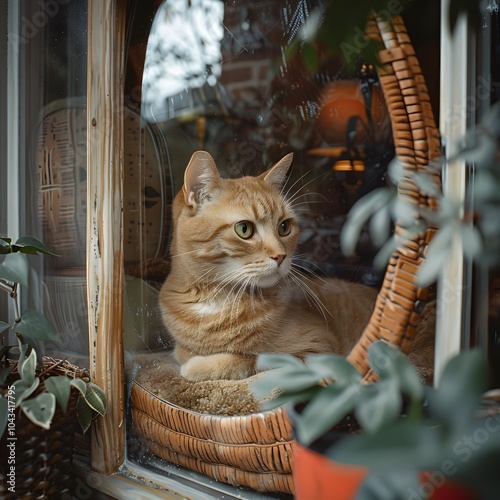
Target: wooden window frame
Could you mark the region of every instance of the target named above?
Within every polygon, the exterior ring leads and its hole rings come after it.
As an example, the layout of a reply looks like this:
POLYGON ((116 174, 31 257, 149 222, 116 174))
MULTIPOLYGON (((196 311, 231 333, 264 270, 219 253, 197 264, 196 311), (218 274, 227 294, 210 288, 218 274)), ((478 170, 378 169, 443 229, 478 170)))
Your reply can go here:
POLYGON ((108 408, 105 418, 98 418, 92 427, 91 444, 92 469, 105 474, 110 474, 118 471, 125 459, 124 380, 123 332, 124 282, 123 235, 123 126, 122 121, 123 97, 126 0, 89 0, 88 5, 87 147, 87 281, 89 316, 90 369, 92 379, 103 388, 107 398, 108 408))

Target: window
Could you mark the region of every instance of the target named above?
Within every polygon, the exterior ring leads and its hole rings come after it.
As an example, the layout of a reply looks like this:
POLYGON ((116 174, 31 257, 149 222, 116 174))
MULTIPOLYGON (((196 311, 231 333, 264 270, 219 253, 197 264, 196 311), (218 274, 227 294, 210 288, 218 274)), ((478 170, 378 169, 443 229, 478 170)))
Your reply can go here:
POLYGON ((2 79, 0 104, 2 124, 0 138, 2 161, 9 168, 2 168, 0 184, 2 192, 0 231, 14 238, 22 234, 33 234, 43 241, 55 252, 61 255, 58 259, 52 257, 41 260, 37 275, 26 300, 43 302, 45 311, 63 340, 63 346, 49 346, 47 354, 62 354, 82 366, 88 366, 88 353, 85 267, 86 215, 86 117, 86 57, 87 35, 86 2, 53 1, 49 2, 4 2, 1 8, 2 36, 2 79))
MULTIPOLYGON (((25 300, 41 300, 64 341, 63 346, 51 346, 49 353, 89 367, 96 382, 106 390, 109 408, 107 419, 99 419, 91 436, 94 473, 89 474, 89 484, 112 495, 122 485, 147 489, 149 483, 187 496, 265 498, 262 494, 217 483, 155 457, 134 430, 129 412, 130 378, 143 364, 141 356, 173 345, 163 326, 157 302, 158 289, 168 273, 172 199, 182 186, 184 169, 192 152, 204 148, 212 154, 225 177, 259 173, 290 151, 295 154, 292 184, 302 200, 303 235, 300 244, 301 265, 312 270, 378 287, 383 274, 371 266, 375 250, 366 237, 356 258, 343 257, 337 236, 350 208, 363 194, 386 183, 386 168, 394 154, 387 109, 373 69, 367 64, 348 66, 334 59, 310 72, 307 67, 318 62, 289 51, 318 2, 303 0, 256 0, 245 2, 214 0, 88 0, 7 1, 0 4, 0 67, 8 69, 0 72, 0 161, 9 168, 0 170, 0 233, 13 236, 33 232, 62 257, 42 260, 37 289, 25 300), (362 119, 349 121, 352 111, 345 113, 340 127, 329 118, 349 104, 362 119), (337 95, 350 96, 346 103, 337 95)), ((477 38, 460 22, 453 39, 446 30, 446 1, 441 18, 432 0, 409 7, 407 25, 425 74, 447 148, 499 98, 498 51, 498 5, 493 0, 488 3, 477 38), (425 33, 416 13, 436 20, 430 33, 425 33), (441 81, 436 54, 442 49, 441 81), (471 112, 454 114, 458 106, 471 112), (441 43, 437 38, 441 19, 441 43)), ((485 272, 465 261, 458 246, 438 288, 442 311, 438 329, 457 333, 438 337, 439 361, 462 347, 476 343, 489 347, 493 384, 498 385, 499 272, 485 272)), ((474 179, 472 166, 468 172, 447 173, 445 188, 461 198, 474 179)))

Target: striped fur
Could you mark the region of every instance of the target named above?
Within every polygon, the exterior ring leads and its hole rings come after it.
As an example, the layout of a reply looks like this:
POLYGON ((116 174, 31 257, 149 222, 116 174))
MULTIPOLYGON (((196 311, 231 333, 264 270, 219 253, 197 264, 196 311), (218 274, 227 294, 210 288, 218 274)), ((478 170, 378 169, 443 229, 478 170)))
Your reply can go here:
POLYGON ((336 280, 325 280, 302 275, 293 267, 292 258, 298 239, 299 227, 293 208, 281 194, 293 156, 288 155, 261 176, 222 180, 211 156, 204 151, 194 153, 186 169, 183 189, 175 198, 173 208, 174 234, 171 247, 171 271, 161 290, 160 305, 165 325, 175 341, 175 355, 181 366, 181 374, 191 380, 224 379, 240 379, 254 374, 256 355, 265 352, 289 353, 302 357, 310 353, 333 352, 345 355, 351 349, 369 320, 376 297, 376 291, 364 286, 336 280), (236 233, 235 224, 246 220, 254 225, 254 234, 245 240, 236 233), (290 232, 279 232, 283 221, 290 232))

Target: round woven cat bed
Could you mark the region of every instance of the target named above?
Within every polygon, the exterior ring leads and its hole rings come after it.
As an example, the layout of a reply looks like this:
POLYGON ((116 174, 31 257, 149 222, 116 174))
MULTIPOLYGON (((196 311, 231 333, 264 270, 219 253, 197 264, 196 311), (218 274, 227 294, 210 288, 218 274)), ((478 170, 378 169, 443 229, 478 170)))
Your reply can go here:
POLYGON ((150 440, 150 450, 165 460, 205 474, 217 480, 236 486, 248 486, 262 492, 292 492, 292 435, 290 423, 283 408, 271 411, 241 416, 206 415, 179 407, 160 398, 136 381, 132 388, 132 400, 134 425, 141 435, 150 440))
MULTIPOLYGON (((175 405, 159 397, 136 381, 132 385, 132 414, 135 430, 148 440, 150 450, 163 459, 209 476, 217 480, 237 486, 247 486, 259 491, 293 493, 292 468, 293 464, 291 424, 283 407, 272 411, 234 417, 202 414, 175 405)), ((379 78, 391 119, 395 150, 404 168, 404 175, 398 187, 400 195, 416 204, 434 207, 435 201, 421 194, 411 178, 412 171, 424 169, 429 162, 440 154, 440 141, 423 75, 401 18, 397 16, 388 23, 374 17, 367 24, 367 36, 381 42, 379 78)), ((428 294, 427 290, 417 287, 416 276, 429 242, 435 232, 432 228, 408 240, 403 228, 396 224, 396 235, 401 235, 401 244, 391 257, 371 319, 362 336, 348 357, 369 382, 374 378, 367 361, 367 348, 374 341, 382 339, 399 346, 404 352, 408 352, 414 338, 417 324, 428 294)))

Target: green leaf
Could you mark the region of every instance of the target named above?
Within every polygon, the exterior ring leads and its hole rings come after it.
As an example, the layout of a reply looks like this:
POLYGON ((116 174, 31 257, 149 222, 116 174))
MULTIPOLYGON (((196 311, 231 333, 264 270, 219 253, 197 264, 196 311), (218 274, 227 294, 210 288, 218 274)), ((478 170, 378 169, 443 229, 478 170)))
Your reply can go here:
POLYGON ((361 375, 353 365, 345 358, 341 356, 335 356, 332 365, 333 378, 335 379, 335 384, 344 386, 354 384, 359 384, 361 380, 361 375))
POLYGON ((25 255, 17 253, 10 253, 5 256, 0 264, 0 279, 3 279, 12 283, 18 283, 24 286, 28 287, 29 266, 27 258, 25 255))
POLYGON ((8 417, 8 403, 4 396, 0 393, 0 438, 2 437, 7 425, 8 417))
POLYGON ((50 393, 44 392, 31 399, 25 400, 21 403, 21 408, 25 415, 35 424, 47 430, 49 429, 56 410, 56 399, 54 395, 50 393))
POLYGON ((391 207, 391 214, 393 219, 401 226, 407 229, 412 228, 415 224, 418 218, 418 208, 415 204, 410 202, 407 198, 397 197, 391 207))
POLYGON ((274 353, 267 353, 263 354, 259 354, 257 358, 257 366, 260 371, 272 369, 285 367, 289 366, 290 367, 304 368, 304 363, 300 359, 294 356, 288 354, 274 353))
POLYGON ((20 379, 15 381, 13 384, 15 393, 15 398, 16 402, 15 406, 16 408, 37 389, 40 383, 39 378, 35 378, 32 384, 28 385, 25 381, 20 379))
POLYGON ((356 418, 365 432, 370 433, 374 433, 396 421, 399 416, 402 409, 402 397, 396 380, 383 380, 366 386, 364 394, 355 410, 355 414, 356 418))
POLYGON ((66 412, 68 403, 71 391, 71 383, 69 377, 63 375, 59 376, 52 376, 48 378, 44 381, 46 389, 56 397, 57 402, 65 414, 66 412))
POLYGON ((448 256, 447 252, 443 250, 441 253, 434 253, 431 258, 423 262, 418 273, 417 280, 417 284, 422 287, 426 287, 429 286, 437 280, 441 272, 445 266, 448 260, 448 256))
POLYGON ((289 403, 302 403, 307 402, 314 398, 318 391, 322 390, 323 386, 316 386, 307 389, 303 391, 296 392, 292 394, 285 394, 279 395, 273 399, 267 400, 261 403, 261 409, 264 411, 276 408, 285 405, 289 403))
POLYGON ((425 194, 436 198, 441 196, 441 192, 440 187, 435 178, 430 176, 425 173, 415 172, 413 175, 413 179, 415 183, 421 192, 425 194))
POLYGON ((32 236, 21 236, 16 242, 13 246, 13 251, 17 251, 28 254, 36 255, 37 253, 41 253, 50 255, 54 256, 58 256, 58 255, 50 251, 41 241, 36 238, 32 236))
POLYGON ((87 388, 87 385, 82 379, 76 378, 70 380, 70 385, 75 388, 80 392, 82 396, 85 396, 87 388))
POLYGON ((436 391, 429 393, 428 397, 430 406, 438 418, 459 430, 465 428, 472 421, 483 393, 488 387, 488 366, 486 357, 481 350, 471 350, 462 353, 449 361, 445 366, 436 391))
POLYGON ((391 472, 402 470, 425 468, 422 470, 432 470, 435 465, 439 466, 445 458, 442 440, 439 439, 439 431, 434 428, 429 428, 422 422, 400 420, 396 423, 373 434, 352 435, 345 438, 327 450, 325 454, 330 458, 343 463, 367 466, 376 471, 386 471, 391 472))
POLYGON ((6 254, 11 253, 10 238, 8 238, 0 237, 0 254, 6 254))
POLYGON ((454 222, 441 227, 431 242, 427 250, 426 259, 423 263, 419 271, 417 278, 417 283, 421 286, 427 286, 436 280, 443 268, 449 256, 449 251, 455 238, 458 234, 459 228, 454 222))
POLYGON ((21 378, 27 386, 31 386, 35 379, 35 374, 37 359, 36 353, 34 349, 32 349, 28 357, 20 363, 19 372, 21 378))
POLYGON ((421 401, 424 396, 424 387, 414 366, 402 352, 384 341, 378 341, 371 345, 368 352, 370 365, 382 380, 392 380, 396 382, 398 387, 398 391, 410 397, 412 402, 421 401))
POLYGON ((400 245, 400 241, 393 237, 391 237, 382 247, 377 253, 373 261, 373 264, 376 269, 385 269, 390 258, 392 256, 396 249, 398 249, 400 245))
POLYGON ((405 178, 405 168, 403 164, 400 159, 396 156, 389 164, 387 168, 387 174, 391 182, 392 182, 396 187, 404 176, 405 178))
POLYGON ((470 224, 461 224, 460 229, 460 235, 465 256, 471 259, 473 259, 480 256, 483 247, 480 234, 477 228, 470 224))
POLYGON ((8 323, 1 321, 0 322, 0 334, 9 328, 10 328, 10 325, 8 323))
POLYGON ((78 399, 77 406, 77 418, 84 434, 87 431, 91 424, 93 416, 92 409, 88 405, 84 397, 81 394, 78 399))
POLYGON ((353 255, 362 229, 371 216, 380 210, 388 204, 392 198, 394 191, 386 188, 378 188, 366 195, 355 203, 349 212, 347 220, 342 229, 340 242, 342 250, 345 255, 353 255))
POLYGON ((270 370, 252 384, 252 389, 257 398, 261 398, 277 390, 281 393, 292 394, 305 390, 318 385, 320 378, 313 372, 302 364, 302 367, 296 367, 288 366, 281 368, 270 370))
POLYGON ((349 373, 350 368, 345 366, 346 364, 353 368, 355 372, 359 375, 357 371, 343 356, 335 354, 312 354, 305 357, 305 365, 313 372, 317 375, 318 380, 325 379, 332 379, 339 376, 342 378, 344 373, 345 374, 349 373))
POLYGON ((15 365, 11 365, 7 367, 0 370, 0 384, 5 384, 7 380, 7 378, 15 367, 15 365))
POLYGON ((342 387, 338 387, 335 383, 319 390, 315 396, 304 409, 297 421, 297 437, 299 442, 307 446, 324 433, 340 422, 344 418, 353 411, 359 400, 362 395, 361 387, 358 385, 349 385, 342 387))
POLYGON ((399 500, 403 499, 410 500, 411 496, 409 492, 418 490, 421 484, 419 481, 419 473, 415 470, 398 470, 389 471, 370 471, 361 484, 356 494, 355 500, 399 500))
POLYGON ((52 341, 58 343, 62 343, 60 338, 44 315, 38 311, 29 309, 29 310, 24 311, 21 317, 21 321, 15 325, 15 332, 21 334, 25 340, 32 341, 42 340, 43 341, 52 341))
POLYGON ((369 361, 370 365, 377 374, 382 377, 389 374, 389 376, 394 375, 394 366, 393 364, 395 359, 401 356, 401 352, 398 348, 391 346, 387 341, 377 341, 370 346, 368 352, 369 361))
POLYGON ((374 244, 378 248, 380 247, 388 240, 390 232, 391 220, 390 212, 387 206, 381 207, 378 211, 374 213, 370 221, 369 228, 371 238, 374 244))
POLYGON ((106 398, 104 393, 100 387, 90 381, 87 385, 87 388, 85 396, 85 400, 90 407, 95 411, 102 416, 106 413, 106 398))

